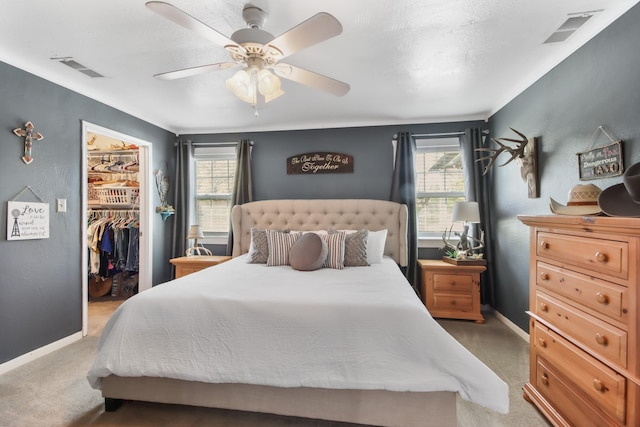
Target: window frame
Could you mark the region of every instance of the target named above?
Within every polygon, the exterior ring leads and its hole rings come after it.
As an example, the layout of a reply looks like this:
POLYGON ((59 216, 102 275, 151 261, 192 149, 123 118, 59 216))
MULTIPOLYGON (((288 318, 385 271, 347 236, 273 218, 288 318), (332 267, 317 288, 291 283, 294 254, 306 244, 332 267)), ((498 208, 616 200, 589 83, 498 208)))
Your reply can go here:
MULTIPOLYGON (((232 200, 233 195, 233 191, 226 197, 197 196, 197 162, 205 160, 235 160, 237 169, 237 142, 231 142, 229 143, 220 143, 213 145, 209 145, 195 146, 193 149, 191 174, 190 178, 191 194, 190 198, 191 214, 190 216, 191 224, 197 224, 199 221, 196 208, 197 200, 224 199, 232 200)), ((218 232, 204 231, 205 238, 198 241, 204 244, 227 244, 229 235, 229 230, 222 232, 218 232)), ((235 170, 233 180, 232 186, 235 185, 235 170)))
MULTIPOLYGON (((432 137, 430 138, 424 137, 422 138, 416 138, 416 157, 415 162, 419 153, 432 152, 437 152, 456 151, 461 157, 462 153, 459 137, 432 137)), ((438 248, 442 247, 442 236, 441 232, 430 232, 417 230, 418 246, 422 248, 438 248)), ((444 198, 449 197, 459 197, 465 201, 465 188, 457 192, 452 191, 446 192, 418 192, 417 177, 417 162, 414 166, 416 175, 416 204, 419 198, 431 197, 436 196, 444 198)), ((466 179, 462 182, 466 183, 466 179)))

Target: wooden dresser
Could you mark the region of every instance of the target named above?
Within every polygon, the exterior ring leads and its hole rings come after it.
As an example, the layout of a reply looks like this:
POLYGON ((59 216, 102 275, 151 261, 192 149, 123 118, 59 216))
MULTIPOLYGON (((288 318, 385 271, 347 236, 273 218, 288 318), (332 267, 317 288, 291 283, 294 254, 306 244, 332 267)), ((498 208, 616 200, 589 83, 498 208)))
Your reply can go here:
POLYGON ((530 378, 524 389, 525 398, 535 404, 555 426, 640 426, 640 364, 638 331, 640 320, 638 309, 640 302, 638 266, 640 262, 640 218, 585 217, 550 215, 546 216, 518 216, 523 223, 530 226, 531 237, 530 244, 530 378))

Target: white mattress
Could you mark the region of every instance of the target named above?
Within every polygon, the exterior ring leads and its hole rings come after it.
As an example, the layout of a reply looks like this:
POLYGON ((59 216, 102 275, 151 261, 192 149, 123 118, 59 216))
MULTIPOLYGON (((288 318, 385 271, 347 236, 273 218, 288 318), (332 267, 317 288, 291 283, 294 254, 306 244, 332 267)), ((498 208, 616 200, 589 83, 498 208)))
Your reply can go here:
POLYGON ((311 387, 349 389, 380 389, 394 391, 455 391, 466 399, 502 413, 508 412, 508 386, 500 378, 455 340, 434 321, 413 291, 393 260, 386 258, 383 263, 365 267, 348 267, 343 270, 323 269, 312 272, 298 272, 287 266, 271 267, 261 264, 247 264, 245 255, 216 266, 154 287, 131 298, 121 305, 108 322, 99 343, 97 356, 87 376, 92 387, 100 388, 101 378, 109 375, 162 377, 216 383, 240 383, 286 387, 311 387))

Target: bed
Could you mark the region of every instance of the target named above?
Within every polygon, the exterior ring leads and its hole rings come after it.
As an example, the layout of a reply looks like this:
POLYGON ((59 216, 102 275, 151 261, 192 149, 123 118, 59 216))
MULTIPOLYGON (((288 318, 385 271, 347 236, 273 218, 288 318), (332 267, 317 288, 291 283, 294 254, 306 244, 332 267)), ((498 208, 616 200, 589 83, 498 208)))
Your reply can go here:
POLYGON ((407 207, 387 200, 330 200, 272 200, 247 203, 232 208, 232 225, 234 234, 233 259, 222 264, 161 284, 126 301, 114 312, 101 337, 96 358, 87 378, 93 387, 102 391, 107 410, 115 410, 123 399, 222 408, 373 425, 414 426, 456 426, 456 395, 501 413, 508 412, 508 387, 499 377, 452 338, 431 317, 397 267, 407 265, 406 235, 407 207), (278 236, 299 231, 339 234, 368 229, 367 251, 382 255, 368 266, 351 266, 299 271, 290 266, 253 263, 256 230, 281 230, 266 232, 278 236), (373 236, 386 235, 379 249, 375 249, 373 236))

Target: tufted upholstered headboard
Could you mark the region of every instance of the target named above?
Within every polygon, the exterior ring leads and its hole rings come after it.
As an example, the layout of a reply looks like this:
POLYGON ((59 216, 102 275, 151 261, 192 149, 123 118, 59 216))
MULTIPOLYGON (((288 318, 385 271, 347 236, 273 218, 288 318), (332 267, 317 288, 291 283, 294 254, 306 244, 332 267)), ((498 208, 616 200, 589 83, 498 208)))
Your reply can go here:
POLYGON ((250 228, 273 229, 309 230, 345 229, 355 230, 365 228, 373 231, 384 229, 388 230, 384 253, 392 258, 401 266, 407 266, 407 221, 408 213, 406 205, 388 201, 365 199, 294 199, 290 200, 269 200, 252 202, 232 207, 232 226, 234 239, 232 255, 235 257, 248 252, 251 238, 250 228))

